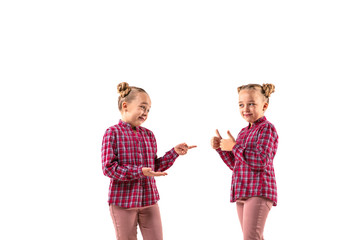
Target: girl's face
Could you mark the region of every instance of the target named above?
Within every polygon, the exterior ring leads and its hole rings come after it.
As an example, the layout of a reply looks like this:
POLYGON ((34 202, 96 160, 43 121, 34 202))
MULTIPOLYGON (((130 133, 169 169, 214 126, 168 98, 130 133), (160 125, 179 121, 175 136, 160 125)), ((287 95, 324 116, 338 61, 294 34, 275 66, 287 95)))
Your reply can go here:
POLYGON ((134 127, 140 126, 143 122, 145 122, 148 116, 151 106, 151 101, 148 95, 149 94, 147 94, 143 92, 139 92, 136 96, 130 103, 126 102, 122 102, 122 120, 130 124, 134 127))
POLYGON ((254 89, 244 89, 239 92, 239 105, 241 116, 248 122, 249 122, 251 126, 255 121, 264 116, 264 113, 268 106, 268 104, 265 100, 265 97, 261 94, 260 90, 254 89))

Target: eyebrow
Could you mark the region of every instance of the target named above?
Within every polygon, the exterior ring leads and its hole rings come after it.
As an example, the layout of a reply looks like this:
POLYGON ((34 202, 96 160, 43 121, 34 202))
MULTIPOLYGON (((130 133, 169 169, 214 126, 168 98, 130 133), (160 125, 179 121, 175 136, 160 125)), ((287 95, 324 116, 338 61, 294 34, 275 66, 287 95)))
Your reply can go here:
MULTIPOLYGON (((255 101, 249 101, 249 103, 255 103, 255 101)), ((239 101, 239 103, 243 103, 243 101, 239 101)))

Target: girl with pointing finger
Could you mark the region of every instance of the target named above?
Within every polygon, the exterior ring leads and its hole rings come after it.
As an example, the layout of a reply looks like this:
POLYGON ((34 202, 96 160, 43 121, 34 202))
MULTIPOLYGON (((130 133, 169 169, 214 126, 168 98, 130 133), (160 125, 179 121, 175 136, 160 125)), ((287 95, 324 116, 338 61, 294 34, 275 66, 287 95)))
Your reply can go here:
POLYGON ((224 162, 233 172, 231 190, 231 202, 236 202, 238 215, 243 233, 243 240, 264 240, 263 233, 266 220, 271 207, 277 205, 277 189, 273 164, 273 160, 277 150, 278 142, 278 136, 274 125, 269 122, 264 115, 269 103, 269 97, 274 92, 275 86, 271 84, 249 84, 238 87, 239 99, 239 105, 241 116, 249 123, 247 127, 243 128, 238 135, 236 141, 229 131, 227 132, 229 139, 223 139, 217 129, 216 136, 211 139, 211 145, 217 151, 224 162))
POLYGON ((117 88, 120 95, 118 99, 118 106, 121 113, 122 117, 118 124, 107 129, 103 138, 102 147, 102 168, 104 175, 110 178, 109 196, 108 201, 111 215, 115 229, 117 240, 137 240, 137 225, 139 225, 144 240, 163 240, 161 217, 158 205, 159 195, 154 177, 163 176, 167 175, 166 170, 172 166, 179 155, 185 155, 189 149, 197 146, 188 146, 185 142, 176 146, 169 151, 162 157, 157 157, 157 144, 154 134, 149 130, 141 126, 147 119, 151 105, 151 101, 149 95, 141 88, 130 86, 124 82, 119 84, 117 88))

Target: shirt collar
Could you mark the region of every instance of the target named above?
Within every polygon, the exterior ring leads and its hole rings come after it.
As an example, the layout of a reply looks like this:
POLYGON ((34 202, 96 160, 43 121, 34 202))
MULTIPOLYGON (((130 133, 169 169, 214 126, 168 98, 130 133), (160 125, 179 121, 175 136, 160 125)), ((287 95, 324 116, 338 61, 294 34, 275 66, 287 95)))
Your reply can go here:
MULTIPOLYGON (((253 126, 259 125, 261 123, 267 120, 265 116, 264 116, 260 118, 253 123, 253 126)), ((249 129, 250 127, 250 122, 249 124, 249 129)))
MULTIPOLYGON (((124 121, 121 119, 119 121, 119 125, 126 127, 132 130, 133 128, 130 123, 128 123, 124 121)), ((135 130, 138 131, 139 129, 139 127, 135 127, 135 130)))

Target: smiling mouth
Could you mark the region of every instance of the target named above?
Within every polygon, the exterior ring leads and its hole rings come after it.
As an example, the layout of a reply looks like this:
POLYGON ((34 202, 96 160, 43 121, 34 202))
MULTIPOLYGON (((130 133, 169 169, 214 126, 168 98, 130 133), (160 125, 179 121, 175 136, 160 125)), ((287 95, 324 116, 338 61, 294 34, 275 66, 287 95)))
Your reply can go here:
POLYGON ((143 117, 139 117, 139 120, 143 121, 147 120, 143 117))

